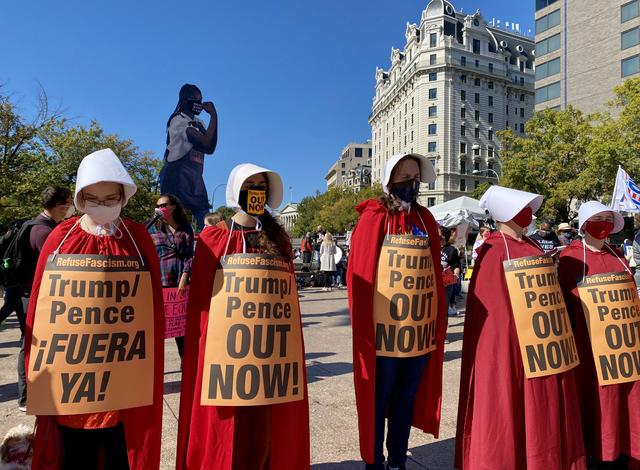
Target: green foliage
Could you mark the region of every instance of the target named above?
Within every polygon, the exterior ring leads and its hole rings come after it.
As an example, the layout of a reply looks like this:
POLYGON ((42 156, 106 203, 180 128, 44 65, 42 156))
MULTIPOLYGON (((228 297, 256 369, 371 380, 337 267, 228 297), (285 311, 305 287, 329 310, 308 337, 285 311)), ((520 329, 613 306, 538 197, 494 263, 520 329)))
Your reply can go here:
POLYGON ((225 220, 229 219, 235 215, 235 211, 232 209, 226 206, 220 206, 213 212, 218 212, 222 214, 225 220))
POLYGON ((487 182, 485 182, 481 184, 476 188, 475 188, 471 194, 471 197, 479 200, 486 191, 491 185, 491 183, 487 182))
POLYGON ((313 196, 306 196, 298 205, 298 216, 293 231, 295 236, 302 236, 308 231, 313 232, 319 224, 326 230, 332 233, 343 233, 355 224, 358 218, 355 208, 359 202, 367 199, 379 197, 382 193, 382 186, 378 183, 371 187, 364 189, 357 193, 341 187, 334 187, 323 193, 318 192, 313 196))
POLYGON ((50 185, 66 186, 73 190, 78 166, 83 157, 96 150, 109 147, 117 154, 137 185, 139 189, 122 213, 138 222, 147 219, 152 212, 158 195, 157 178, 163 162, 152 157, 152 153, 140 151, 131 140, 106 133, 95 120, 87 127, 79 125, 74 126, 59 115, 49 113, 45 103, 41 103, 41 108, 33 122, 28 123, 21 117, 13 103, 7 97, 0 97, 0 229, 6 229, 16 218, 33 218, 40 210, 40 195, 44 188, 50 185))
POLYGON ((546 110, 535 113, 526 125, 526 135, 520 136, 509 130, 497 133, 501 139, 502 181, 503 185, 544 195, 545 201, 539 215, 560 222, 569 220, 576 216, 574 203, 594 199, 609 201, 614 187, 617 169, 620 164, 636 181, 640 173, 640 161, 637 157, 640 150, 640 79, 630 79, 615 88, 615 98, 605 112, 587 115, 571 107, 561 111, 546 110))

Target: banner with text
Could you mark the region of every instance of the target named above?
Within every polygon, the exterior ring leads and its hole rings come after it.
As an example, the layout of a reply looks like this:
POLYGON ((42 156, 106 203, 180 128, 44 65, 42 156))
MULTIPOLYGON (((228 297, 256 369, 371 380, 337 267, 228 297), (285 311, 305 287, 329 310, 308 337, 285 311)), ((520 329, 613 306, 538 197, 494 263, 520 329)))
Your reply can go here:
MULTIPOLYGON (((379 257, 374 298, 374 317, 376 352, 377 356, 398 357, 412 357, 425 354, 436 349, 436 341, 435 334, 438 309, 438 295, 434 263, 428 238, 410 235, 390 235, 385 238, 379 257)), ((438 269, 440 269, 440 262, 438 257, 438 269)))
POLYGON ((232 406, 246 406, 275 404, 300 400, 304 398, 304 363, 299 304, 295 277, 288 262, 282 258, 261 254, 236 254, 225 257, 216 273, 212 293, 204 358, 204 366, 201 405, 232 406))
POLYGON ((627 273, 614 272, 586 276, 578 285, 578 289, 590 337, 595 366, 600 385, 606 385, 637 381, 640 377, 640 304, 634 279, 627 273))
POLYGON ((28 372, 28 413, 39 415, 69 415, 109 411, 149 405, 153 399, 154 363, 154 308, 150 273, 137 257, 90 255, 59 255, 49 257, 42 279, 35 314, 28 372))
POLYGON ((550 255, 537 256, 525 257, 503 262, 503 265, 526 377, 533 378, 557 374, 571 369, 580 364, 572 330, 563 296, 558 281, 556 268, 550 255))
POLYGON ((165 338, 182 337, 185 335, 189 286, 181 293, 178 288, 163 288, 165 319, 165 338))

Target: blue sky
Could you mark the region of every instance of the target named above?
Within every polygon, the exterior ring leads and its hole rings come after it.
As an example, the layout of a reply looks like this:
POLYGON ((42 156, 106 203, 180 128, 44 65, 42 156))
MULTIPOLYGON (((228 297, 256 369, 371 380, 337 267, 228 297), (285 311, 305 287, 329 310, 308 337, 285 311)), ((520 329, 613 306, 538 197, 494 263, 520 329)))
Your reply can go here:
MULTIPOLYGON (((370 139, 370 129, 367 121, 374 92, 374 67, 388 68, 391 47, 403 47, 406 21, 418 22, 428 0, 301 0, 177 2, 140 0, 38 2, 23 0, 3 3, 3 26, 0 30, 3 57, 0 78, 5 93, 13 93, 25 114, 29 114, 40 82, 54 104, 61 104, 77 124, 97 120, 106 130, 134 140, 141 149, 153 151, 159 159, 164 151, 166 119, 176 105, 178 90, 183 83, 195 83, 201 88, 205 99, 215 101, 220 120, 218 149, 205 162, 205 181, 210 192, 217 184, 224 183, 231 168, 241 162, 255 162, 281 172, 286 187, 292 186, 294 202, 325 187, 324 174, 348 142, 370 139)), ((457 0, 452 4, 467 13, 480 9, 488 21, 494 18, 521 23, 521 30, 533 29, 534 2, 457 0)), ((223 190, 216 191, 215 205, 223 204, 223 190)))

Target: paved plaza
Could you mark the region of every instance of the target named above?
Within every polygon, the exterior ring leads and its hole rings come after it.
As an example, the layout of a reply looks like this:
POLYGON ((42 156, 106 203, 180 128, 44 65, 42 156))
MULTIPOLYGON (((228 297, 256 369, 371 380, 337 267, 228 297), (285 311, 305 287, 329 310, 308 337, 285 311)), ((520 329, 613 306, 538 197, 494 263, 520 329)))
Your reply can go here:
MULTIPOLYGON (((310 412, 312 470, 352 470, 365 468, 359 457, 356 414, 352 372, 351 335, 346 289, 323 293, 320 289, 308 288, 300 293, 306 351, 310 412)), ((452 470, 463 325, 464 316, 449 319, 448 343, 445 353, 441 434, 438 441, 414 428, 411 436, 408 469, 452 470)), ((34 418, 21 413, 17 407, 16 363, 19 343, 19 328, 14 314, 0 328, 0 437, 9 429, 20 422, 33 426, 34 418)), ((180 390, 180 363, 174 341, 166 341, 164 386, 164 409, 161 469, 166 470, 174 468, 176 438, 180 390)))

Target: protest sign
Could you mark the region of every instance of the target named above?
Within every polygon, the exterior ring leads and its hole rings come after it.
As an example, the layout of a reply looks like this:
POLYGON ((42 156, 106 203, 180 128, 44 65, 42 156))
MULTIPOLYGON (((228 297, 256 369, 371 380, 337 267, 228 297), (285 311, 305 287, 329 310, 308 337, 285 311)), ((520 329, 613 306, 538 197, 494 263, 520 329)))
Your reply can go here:
POLYGON ((579 364, 576 345, 563 296, 558 281, 556 269, 551 256, 544 255, 520 258, 509 261, 504 261, 503 265, 526 377, 533 378, 557 374, 571 369, 579 364))
MULTIPOLYGON (((385 238, 379 257, 376 280, 376 290, 374 296, 374 320, 376 351, 377 356, 398 357, 412 357, 428 353, 436 349, 435 331, 438 305, 438 294, 432 254, 428 238, 410 235, 390 235, 385 238)), ((440 266, 438 258, 438 270, 440 266)))
POLYGON ((304 398, 304 363, 300 317, 296 281, 288 262, 278 257, 262 254, 236 254, 225 257, 216 273, 212 293, 204 358, 204 366, 201 400, 201 405, 232 406, 246 406, 274 404, 300 400, 304 398))
POLYGON ((577 285, 589 333, 599 383, 601 386, 636 381, 640 378, 640 303, 635 282, 627 272, 617 273, 612 272, 587 276, 577 285))
POLYGON ((178 288, 163 288, 165 319, 165 338, 181 337, 185 336, 187 309, 189 287, 187 287, 182 294, 178 288))
POLYGON ((90 255, 58 255, 49 258, 44 271, 37 301, 33 330, 28 375, 28 413, 40 415, 68 415, 99 412, 149 405, 153 399, 154 363, 154 310, 150 273, 137 257, 90 255))

